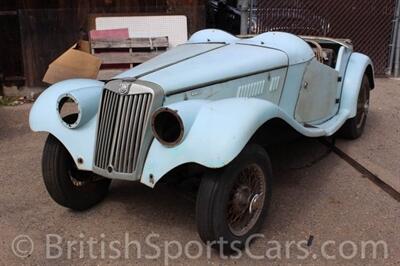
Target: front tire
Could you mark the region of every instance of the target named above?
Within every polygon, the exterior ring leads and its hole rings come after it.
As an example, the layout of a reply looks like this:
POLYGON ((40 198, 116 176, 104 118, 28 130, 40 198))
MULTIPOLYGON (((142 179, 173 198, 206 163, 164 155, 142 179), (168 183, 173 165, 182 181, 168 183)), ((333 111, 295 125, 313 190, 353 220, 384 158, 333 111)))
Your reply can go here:
POLYGON ((271 183, 272 175, 271 164, 268 156, 264 149, 258 145, 252 144, 245 147, 238 157, 225 167, 217 170, 210 170, 202 179, 198 194, 196 206, 196 220, 199 234, 202 240, 213 247, 228 252, 243 249, 246 245, 251 236, 259 231, 262 225, 268 210, 271 197, 271 183))
POLYGON ((75 210, 84 210, 93 206, 105 198, 106 197, 111 180, 97 176, 91 172, 78 170, 72 158, 69 153, 60 141, 50 134, 46 141, 43 152, 42 163, 42 171, 45 185, 48 192, 54 201, 63 206, 75 210))

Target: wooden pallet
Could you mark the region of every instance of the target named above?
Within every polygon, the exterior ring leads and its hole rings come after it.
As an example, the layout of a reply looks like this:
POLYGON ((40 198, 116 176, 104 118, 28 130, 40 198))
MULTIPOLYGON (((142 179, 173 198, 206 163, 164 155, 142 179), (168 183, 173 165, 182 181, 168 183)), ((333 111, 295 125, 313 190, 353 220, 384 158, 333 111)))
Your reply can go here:
POLYGON ((155 37, 151 38, 132 38, 124 40, 91 40, 91 53, 102 60, 102 65, 98 75, 98 80, 107 80, 120 73, 134 66, 142 63, 162 53, 167 50, 169 46, 168 37, 155 37))

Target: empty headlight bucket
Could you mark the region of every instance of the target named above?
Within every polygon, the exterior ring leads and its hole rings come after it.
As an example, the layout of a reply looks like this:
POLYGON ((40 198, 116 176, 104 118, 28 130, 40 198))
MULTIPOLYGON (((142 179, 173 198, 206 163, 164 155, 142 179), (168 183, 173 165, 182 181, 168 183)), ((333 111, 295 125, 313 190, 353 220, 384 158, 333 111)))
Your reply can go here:
POLYGON ((81 118, 81 112, 78 101, 77 101, 75 97, 69 94, 65 94, 60 96, 58 101, 57 108, 58 113, 62 123, 65 126, 72 129, 77 127, 79 125, 81 118))
POLYGON ((60 95, 57 102, 57 110, 62 123, 68 128, 72 129, 77 128, 83 126, 94 118, 98 110, 102 90, 98 87, 88 87, 71 91, 60 95))
POLYGON ((182 141, 184 134, 184 126, 183 122, 181 118, 176 111, 166 107, 162 107, 155 111, 152 116, 151 122, 153 134, 158 141, 162 144, 166 146, 171 147, 178 145, 182 141))

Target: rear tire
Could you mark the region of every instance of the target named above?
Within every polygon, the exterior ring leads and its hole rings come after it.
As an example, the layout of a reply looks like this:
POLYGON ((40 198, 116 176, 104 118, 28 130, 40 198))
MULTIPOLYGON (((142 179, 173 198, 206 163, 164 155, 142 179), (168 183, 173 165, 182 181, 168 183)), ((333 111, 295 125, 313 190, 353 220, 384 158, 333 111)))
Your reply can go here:
POLYGON ((368 78, 365 74, 364 76, 362 82, 362 83, 358 97, 357 106, 357 111, 356 116, 352 118, 347 120, 340 130, 340 135, 345 138, 350 139, 357 139, 362 135, 364 130, 368 112, 369 106, 370 90, 370 86, 368 78))
POLYGON ((60 141, 50 134, 46 141, 43 152, 42 163, 42 171, 45 185, 48 192, 54 201, 63 206, 75 210, 86 210, 104 199, 107 194, 111 180, 100 177, 91 172, 78 170, 72 158, 69 153, 60 141))
POLYGON ((237 251, 244 248, 248 242, 251 236, 259 231, 267 214, 271 197, 271 183, 272 175, 271 164, 268 156, 264 149, 258 145, 252 144, 245 147, 235 160, 225 167, 217 170, 211 170, 203 176, 197 197, 196 208, 196 219, 198 232, 202 240, 207 244, 219 250, 226 252, 237 251))

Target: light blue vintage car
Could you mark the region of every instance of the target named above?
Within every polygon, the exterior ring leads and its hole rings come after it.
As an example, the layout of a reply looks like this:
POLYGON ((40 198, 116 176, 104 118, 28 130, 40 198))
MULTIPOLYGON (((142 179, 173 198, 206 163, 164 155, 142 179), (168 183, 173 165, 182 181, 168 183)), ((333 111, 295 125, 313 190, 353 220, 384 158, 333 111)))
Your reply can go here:
POLYGON ((265 148, 284 133, 293 130, 307 137, 330 136, 338 132, 345 137, 355 139, 362 134, 367 116, 370 90, 374 88, 373 64, 367 56, 354 52, 349 41, 318 37, 301 37, 281 32, 269 32, 250 38, 241 39, 219 30, 203 30, 196 33, 185 43, 104 83, 96 80, 76 79, 63 81, 52 86, 42 93, 33 106, 30 115, 30 125, 33 131, 44 131, 49 133, 44 149, 42 164, 45 185, 52 198, 62 206, 80 210, 89 208, 106 196, 111 179, 139 181, 150 187, 170 175, 201 178, 197 199, 196 216, 200 237, 206 242, 224 239, 223 249, 243 248, 249 236, 258 231, 267 212, 271 194, 271 164, 265 148), (68 115, 63 114, 67 105, 76 110, 68 115))

